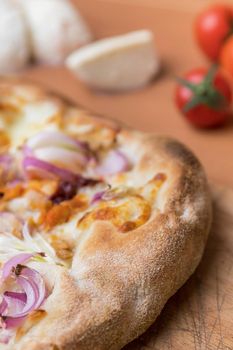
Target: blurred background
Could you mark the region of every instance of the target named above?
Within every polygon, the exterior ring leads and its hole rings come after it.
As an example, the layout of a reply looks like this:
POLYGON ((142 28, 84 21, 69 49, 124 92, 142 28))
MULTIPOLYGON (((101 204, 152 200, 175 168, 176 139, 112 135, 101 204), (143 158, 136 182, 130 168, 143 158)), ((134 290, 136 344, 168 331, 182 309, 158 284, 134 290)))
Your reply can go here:
MULTIPOLYGON (((194 39, 193 24, 196 15, 213 1, 201 0, 73 0, 73 4, 77 7, 90 27, 95 39, 109 37, 140 29, 148 29, 153 32, 156 48, 161 61, 161 71, 154 80, 142 88, 125 92, 109 93, 91 89, 81 82, 66 68, 59 66, 34 65, 23 70, 20 74, 42 84, 56 92, 65 96, 99 114, 119 120, 137 129, 145 131, 166 134, 177 138, 188 145, 197 155, 204 165, 211 181, 227 184, 233 186, 233 123, 232 118, 224 127, 212 129, 199 129, 192 127, 177 109, 174 102, 174 89, 176 84, 175 77, 180 76, 185 72, 196 67, 209 67, 210 63, 198 47, 194 39)), ((226 2, 233 7, 233 1, 226 2)))

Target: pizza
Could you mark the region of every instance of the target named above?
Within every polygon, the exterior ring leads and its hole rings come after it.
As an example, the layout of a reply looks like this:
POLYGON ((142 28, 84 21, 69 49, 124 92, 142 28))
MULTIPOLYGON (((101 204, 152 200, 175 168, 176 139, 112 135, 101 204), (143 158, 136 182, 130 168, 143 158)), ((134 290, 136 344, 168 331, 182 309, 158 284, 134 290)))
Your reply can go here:
POLYGON ((0 83, 0 263, 1 267, 0 332, 0 349, 23 350, 118 350, 145 331, 154 321, 167 301, 195 270, 201 258, 207 238, 211 221, 211 202, 206 178, 200 163, 186 147, 171 138, 138 132, 92 114, 44 91, 36 86, 11 79, 2 79, 0 83))

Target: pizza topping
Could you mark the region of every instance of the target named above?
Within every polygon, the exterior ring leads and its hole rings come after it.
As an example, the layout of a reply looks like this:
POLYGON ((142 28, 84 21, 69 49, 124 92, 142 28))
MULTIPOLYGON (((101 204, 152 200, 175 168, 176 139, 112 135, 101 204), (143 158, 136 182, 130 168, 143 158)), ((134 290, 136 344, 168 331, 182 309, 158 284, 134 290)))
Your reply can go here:
POLYGON ((21 220, 13 214, 9 212, 0 212, 0 234, 5 234, 6 232, 11 234, 19 238, 22 238, 22 234, 21 233, 23 224, 21 220))
POLYGON ((26 156, 23 161, 23 167, 26 174, 30 179, 55 179, 70 183, 76 184, 77 189, 82 186, 92 185, 97 183, 98 181, 94 179, 89 178, 85 178, 79 174, 74 172, 57 166, 45 161, 39 159, 34 157, 26 156))
MULTIPOLYGON (((4 150, 6 151, 10 144, 10 139, 6 132, 4 130, 0 130, 0 147, 1 151, 5 151, 4 150)), ((0 108, 1 110, 1 106, 0 108)))
POLYGON ((22 183, 17 183, 15 184, 10 186, 6 186, 2 191, 4 195, 3 196, 3 200, 8 201, 12 199, 16 198, 22 195, 24 191, 24 188, 22 183))
POLYGON ((123 233, 125 233, 133 230, 137 228, 137 224, 135 222, 131 221, 127 221, 125 222, 119 227, 119 231, 123 233))
POLYGON ((27 256, 30 260, 32 257, 34 261, 47 262, 55 264, 64 265, 62 260, 59 259, 56 253, 51 245, 44 239, 42 235, 38 233, 34 233, 32 237, 28 223, 25 223, 23 227, 22 233, 23 239, 17 237, 5 232, 5 234, 0 235, 0 261, 10 261, 5 264, 5 269, 4 276, 8 276, 7 275, 11 269, 12 264, 24 264, 26 261, 17 261, 17 259, 27 259, 27 256), (13 260, 12 262, 11 257, 13 260))
POLYGON ((8 180, 8 181, 12 179, 14 174, 13 160, 12 156, 6 153, 0 155, 0 176, 1 182, 4 182, 8 180))
POLYGON ((71 150, 65 149, 61 149, 57 147, 46 147, 36 150, 34 153, 36 158, 53 164, 64 169, 75 172, 76 173, 80 172, 83 169, 87 162, 87 160, 83 155, 78 152, 71 150))
POLYGON ((58 188, 56 192, 50 197, 51 201, 55 204, 59 204, 64 201, 67 200, 72 199, 77 193, 77 186, 73 183, 65 181, 64 181, 60 183, 58 188))
POLYGON ((167 177, 166 178, 166 174, 162 173, 157 173, 148 183, 139 189, 139 193, 145 198, 152 204, 155 203, 156 198, 161 187, 165 181, 167 177))
POLYGON ((45 217, 44 221, 45 223, 45 227, 48 229, 50 229, 57 225, 60 225, 67 222, 69 219, 72 213, 72 209, 70 205, 67 203, 62 204, 58 205, 54 205, 48 212, 45 217))
POLYGON ((90 158, 91 152, 87 144, 83 142, 74 139, 70 137, 59 131, 48 131, 50 130, 38 133, 29 139, 25 148, 25 154, 30 156, 34 156, 39 159, 53 164, 59 167, 64 168, 71 171, 78 172, 86 165, 90 158))
POLYGON ((101 176, 105 176, 112 175, 129 170, 130 166, 129 162, 127 158, 124 153, 123 153, 119 150, 112 150, 111 149, 101 163, 96 169, 97 174, 101 176))
POLYGON ((113 188, 111 187, 113 186, 109 185, 108 186, 105 190, 98 192, 94 195, 92 200, 92 204, 101 201, 111 201, 113 200, 122 198, 128 196, 126 195, 131 195, 136 193, 133 188, 125 186, 121 186, 113 188))
MULTIPOLYGON (((20 326, 17 330, 15 338, 17 342, 18 341, 19 341, 21 337, 25 335, 27 332, 47 315, 46 311, 44 310, 38 309, 40 310, 35 310, 30 313, 27 317, 25 321, 22 326, 20 326)), ((1 339, 0 341, 1 343, 1 339)))
POLYGON ((34 157, 25 157, 23 163, 23 167, 25 172, 29 178, 33 178, 52 179, 56 178, 61 179, 64 181, 72 182, 76 182, 80 177, 80 176, 68 170, 64 169, 45 161, 38 159, 34 157))
POLYGON ((80 142, 79 142, 59 131, 52 131, 48 130, 39 133, 30 138, 27 143, 27 146, 32 150, 40 149, 41 148, 53 146, 56 147, 68 149, 76 151, 86 151, 86 147, 84 143, 80 142))
POLYGON ((4 276, 3 281, 11 276, 11 280, 14 284, 14 288, 17 288, 17 291, 6 291, 3 293, 2 300, 0 307, 1 327, 4 329, 11 329, 20 326, 24 322, 26 317, 33 311, 39 309, 43 303, 47 295, 47 293, 44 280, 38 271, 23 265, 21 265, 16 261, 28 261, 30 257, 23 256, 20 253, 20 256, 16 256, 9 261, 4 265, 3 270, 7 271, 7 276, 4 276), (9 272, 10 265, 11 267, 9 272))
POLYGON ((127 232, 137 228, 142 225, 149 220, 151 213, 151 207, 147 201, 142 197, 138 195, 133 195, 128 194, 126 197, 113 199, 112 201, 106 201, 101 202, 99 206, 90 212, 86 213, 78 222, 78 228, 83 230, 87 229, 96 221, 108 221, 112 223, 120 232, 127 232))
POLYGON ((55 250, 58 257, 63 260, 68 260, 72 258, 73 256, 73 252, 74 248, 73 244, 61 238, 56 235, 51 235, 51 244, 52 246, 55 250))
POLYGON ((57 225, 61 225, 69 221, 70 217, 74 214, 83 210, 87 209, 88 203, 86 195, 82 194, 78 194, 70 200, 67 200, 54 205, 50 210, 46 212, 43 218, 43 222, 44 224, 46 229, 49 230, 53 228, 53 227, 57 225))
POLYGON ((67 182, 67 181, 60 182, 56 192, 50 197, 50 200, 55 204, 60 204, 61 202, 74 199, 72 202, 73 207, 77 207, 77 203, 80 208, 80 203, 82 207, 83 201, 80 196, 76 196, 78 191, 80 187, 91 186, 97 185, 96 184, 100 181, 89 178, 81 178, 80 176, 80 181, 76 183, 67 182))
POLYGON ((27 183, 27 189, 29 190, 33 190, 43 194, 48 197, 52 196, 58 190, 59 182, 58 180, 54 180, 44 179, 45 180, 39 179, 34 179, 28 182, 27 183))
POLYGON ((4 265, 2 271, 2 281, 4 281, 9 277, 14 267, 15 269, 18 264, 22 264, 28 262, 33 256, 33 254, 29 253, 21 253, 8 260, 4 265))
MULTIPOLYGON (((46 296, 46 290, 45 283, 42 277, 39 272, 34 269, 28 267, 26 266, 18 265, 16 266, 21 268, 19 269, 15 268, 15 273, 18 284, 19 284, 26 294, 27 298, 27 302, 24 309, 19 313, 18 312, 17 317, 27 316, 26 315, 27 313, 34 310, 38 309, 44 301, 46 296), (17 275, 16 273, 17 270, 17 275)), ((15 314, 14 317, 16 317, 15 314)))
POLYGON ((111 186, 112 185, 108 184, 104 186, 106 187, 105 188, 95 193, 91 200, 91 204, 95 204, 99 202, 100 201, 105 199, 106 193, 107 193, 111 190, 111 186))

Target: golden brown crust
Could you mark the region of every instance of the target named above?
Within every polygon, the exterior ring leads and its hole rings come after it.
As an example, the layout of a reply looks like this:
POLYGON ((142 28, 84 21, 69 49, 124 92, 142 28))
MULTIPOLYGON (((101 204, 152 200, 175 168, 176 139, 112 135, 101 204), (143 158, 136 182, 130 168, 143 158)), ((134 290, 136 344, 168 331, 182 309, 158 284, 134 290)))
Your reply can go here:
POLYGON ((178 142, 165 137, 143 134, 127 129, 119 131, 118 139, 122 147, 132 148, 137 155, 136 173, 141 177, 161 172, 166 174, 166 184, 159 194, 156 205, 158 210, 154 210, 152 217, 143 225, 127 233, 120 233, 107 221, 96 221, 89 230, 83 233, 79 239, 71 270, 68 271, 60 267, 50 273, 54 279, 54 289, 45 306, 48 316, 44 318, 23 337, 13 349, 22 350, 118 350, 146 330, 160 313, 165 303, 182 285, 193 272, 200 261, 207 238, 211 222, 211 202, 205 175, 199 162, 187 148, 178 142))

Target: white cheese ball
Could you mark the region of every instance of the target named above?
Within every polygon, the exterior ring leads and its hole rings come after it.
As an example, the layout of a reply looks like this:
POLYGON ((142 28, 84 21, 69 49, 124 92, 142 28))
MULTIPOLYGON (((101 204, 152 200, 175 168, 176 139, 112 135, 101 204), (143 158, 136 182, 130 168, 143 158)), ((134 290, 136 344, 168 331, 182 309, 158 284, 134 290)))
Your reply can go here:
POLYGON ((0 74, 6 74, 15 71, 25 66, 29 59, 30 53, 30 48, 25 21, 20 9, 12 0, 0 0, 0 74))
POLYGON ((124 90, 135 89, 143 86, 149 82, 157 73, 160 67, 160 62, 154 44, 154 37, 152 32, 148 30, 140 30, 122 35, 103 39, 95 42, 77 50, 68 57, 66 61, 66 65, 80 80, 94 88, 105 90, 114 90, 119 91, 124 90))
POLYGON ((50 64, 58 64, 64 62, 64 60, 72 51, 85 44, 90 42, 92 38, 90 31, 88 27, 76 8, 67 0, 17 0, 22 7, 29 27, 34 58, 43 63, 50 64))

